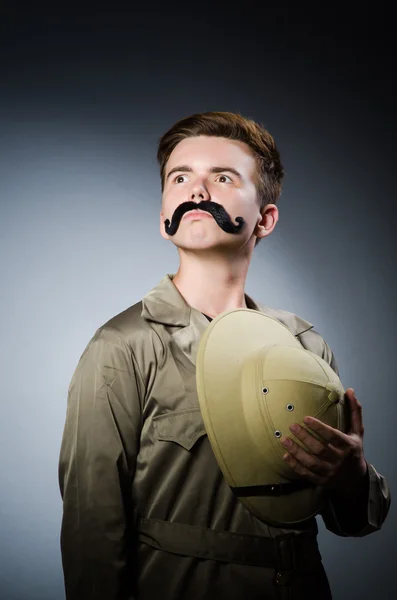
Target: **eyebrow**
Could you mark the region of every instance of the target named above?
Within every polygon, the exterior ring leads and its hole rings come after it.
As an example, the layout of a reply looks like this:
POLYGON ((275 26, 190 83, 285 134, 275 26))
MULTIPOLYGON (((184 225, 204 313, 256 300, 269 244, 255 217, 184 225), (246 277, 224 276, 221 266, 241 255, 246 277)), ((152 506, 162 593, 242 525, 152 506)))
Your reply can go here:
MULTIPOLYGON (((226 166, 214 166, 209 169, 209 173, 218 173, 227 171, 232 173, 238 177, 238 178, 243 179, 242 175, 238 171, 232 167, 226 166)), ((176 172, 193 172, 193 169, 187 165, 180 165, 171 169, 166 178, 167 181, 171 175, 176 172)))

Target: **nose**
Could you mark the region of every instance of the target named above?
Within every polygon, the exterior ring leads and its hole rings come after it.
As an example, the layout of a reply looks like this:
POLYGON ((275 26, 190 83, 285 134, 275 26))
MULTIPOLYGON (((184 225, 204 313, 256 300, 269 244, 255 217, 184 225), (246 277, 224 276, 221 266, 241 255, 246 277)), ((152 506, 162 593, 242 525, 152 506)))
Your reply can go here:
POLYGON ((209 200, 210 199, 210 195, 207 188, 206 187, 202 182, 195 182, 192 187, 190 193, 190 200, 195 201, 209 200))

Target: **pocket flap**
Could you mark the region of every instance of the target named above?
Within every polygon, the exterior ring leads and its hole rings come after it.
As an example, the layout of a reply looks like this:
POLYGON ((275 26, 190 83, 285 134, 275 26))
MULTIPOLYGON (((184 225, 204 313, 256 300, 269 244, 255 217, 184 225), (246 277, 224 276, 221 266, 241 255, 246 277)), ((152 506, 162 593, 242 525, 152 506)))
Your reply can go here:
POLYGON ((157 416, 153 418, 153 425, 157 439, 163 441, 172 441, 178 443, 186 449, 190 450, 199 438, 207 433, 206 432, 200 409, 187 409, 180 411, 172 412, 162 415, 157 416))

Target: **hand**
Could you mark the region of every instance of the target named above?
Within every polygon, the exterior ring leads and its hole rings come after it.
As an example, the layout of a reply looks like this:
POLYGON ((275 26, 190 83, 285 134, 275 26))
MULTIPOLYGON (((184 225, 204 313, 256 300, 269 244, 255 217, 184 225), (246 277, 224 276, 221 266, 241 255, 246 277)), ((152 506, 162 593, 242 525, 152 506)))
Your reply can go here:
POLYGON ((302 441, 309 449, 311 453, 307 452, 292 440, 285 437, 281 438, 281 442, 288 451, 283 457, 296 473, 315 484, 347 495, 352 492, 363 479, 367 472, 367 464, 364 457, 363 448, 363 441, 364 429, 362 417, 362 406, 357 399, 352 388, 347 388, 345 396, 348 400, 351 412, 351 430, 346 434, 325 424, 313 417, 306 417, 302 420, 312 430, 321 436, 324 441, 319 441, 305 429, 297 424, 290 425, 290 429, 298 439, 302 441))

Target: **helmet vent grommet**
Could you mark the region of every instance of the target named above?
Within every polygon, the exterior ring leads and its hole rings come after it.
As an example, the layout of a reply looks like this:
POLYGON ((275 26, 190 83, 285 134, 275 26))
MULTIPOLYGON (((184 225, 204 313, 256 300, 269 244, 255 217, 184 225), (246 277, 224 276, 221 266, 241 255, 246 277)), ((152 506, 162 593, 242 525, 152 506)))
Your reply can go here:
POLYGON ((269 388, 268 387, 264 387, 262 390, 263 395, 264 394, 267 394, 269 392, 269 388))
POLYGON ((274 433, 274 435, 278 438, 282 437, 281 436, 281 432, 278 430, 277 429, 274 433))
POLYGON ((292 404, 288 404, 286 407, 288 411, 293 411, 294 409, 294 405, 292 404))

